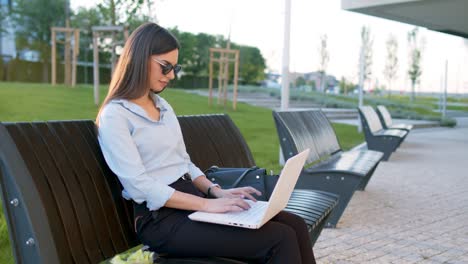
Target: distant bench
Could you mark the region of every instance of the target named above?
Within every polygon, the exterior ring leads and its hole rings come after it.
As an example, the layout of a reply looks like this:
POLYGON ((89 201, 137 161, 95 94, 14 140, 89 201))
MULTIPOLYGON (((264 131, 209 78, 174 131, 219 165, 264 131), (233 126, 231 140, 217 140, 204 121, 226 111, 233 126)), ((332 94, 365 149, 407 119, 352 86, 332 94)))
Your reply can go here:
MULTIPOLYGON (((60 121, 25 123, 0 123, 0 183, 4 214, 7 221, 11 244, 16 263, 98 263, 120 253, 139 246, 133 227, 132 204, 121 197, 121 186, 117 178, 107 166, 97 142, 95 123, 89 119, 82 121, 60 121)), ((255 164, 253 157, 245 141, 237 128, 227 115, 207 115, 203 116, 183 116, 179 118, 189 154, 194 162, 203 170, 214 164, 229 167, 249 167, 255 164)), ((311 239, 315 242, 337 201, 337 196, 325 192, 297 190, 289 202, 287 210, 302 216, 308 225, 311 239)), ((247 263, 243 261, 216 257, 178 259, 180 258, 160 257, 157 263, 197 263, 201 264, 228 263, 247 263)))
POLYGON ((398 129, 407 131, 408 133, 412 130, 413 126, 414 125, 408 124, 401 124, 403 123, 398 124, 394 124, 391 116, 390 113, 386 107, 382 105, 378 105, 376 109, 377 109, 377 113, 381 122, 383 128, 386 129, 398 129))
POLYGON ((319 110, 304 110, 300 111, 275 111, 273 114, 282 151, 285 158, 289 158, 307 148, 311 149, 309 157, 306 163, 313 164, 311 167, 304 169, 295 188, 312 189, 317 189, 338 194, 340 198, 339 202, 327 222, 327 227, 335 227, 349 202, 352 197, 355 190, 364 190, 366 186, 383 156, 382 152, 367 150, 343 151, 340 146, 334 130, 329 121, 323 112, 319 110))
POLYGON ((363 106, 358 108, 363 129, 368 149, 384 152, 383 160, 387 161, 391 155, 401 144, 405 138, 408 134, 408 130, 394 129, 384 129, 380 120, 377 114, 374 109, 370 106, 363 106))

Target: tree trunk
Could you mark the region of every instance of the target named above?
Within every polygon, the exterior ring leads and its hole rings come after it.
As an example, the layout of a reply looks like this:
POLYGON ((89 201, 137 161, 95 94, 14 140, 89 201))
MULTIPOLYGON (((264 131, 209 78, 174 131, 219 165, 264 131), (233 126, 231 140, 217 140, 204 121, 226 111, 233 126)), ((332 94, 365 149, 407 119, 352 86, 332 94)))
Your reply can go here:
POLYGON ((412 89, 410 98, 410 102, 414 102, 415 100, 415 82, 412 82, 412 89))
POLYGON ((389 81, 389 86, 387 90, 387 98, 390 98, 391 96, 392 81, 389 81))

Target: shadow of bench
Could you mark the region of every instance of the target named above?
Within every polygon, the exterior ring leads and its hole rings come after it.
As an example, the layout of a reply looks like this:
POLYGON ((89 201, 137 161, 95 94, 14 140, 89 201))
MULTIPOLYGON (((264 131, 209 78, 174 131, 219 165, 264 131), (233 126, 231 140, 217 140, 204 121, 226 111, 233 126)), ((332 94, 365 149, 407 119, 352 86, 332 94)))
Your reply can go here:
MULTIPOLYGON (((107 166, 98 145, 94 121, 60 121, 25 123, 0 123, 0 185, 4 211, 7 222, 13 254, 17 263, 98 263, 130 249, 139 246, 133 227, 132 204, 121 197, 122 188, 117 178, 107 166)), ((197 165, 203 168, 216 163, 225 166, 241 166, 254 163, 251 153, 236 127, 228 117, 193 116, 180 118, 185 141, 189 143, 188 150, 197 165), (226 135, 230 135, 225 145, 212 146, 225 139, 226 135), (213 129, 214 121, 219 119, 221 127, 213 129), (233 151, 219 152, 226 147, 233 151), (205 133, 211 129, 209 138, 205 133)), ((336 202, 332 195, 312 193, 305 195, 307 201, 312 194, 324 201, 322 216, 308 220, 311 236, 318 236, 325 221, 336 202)), ((204 258, 159 258, 157 263, 247 263, 224 258, 208 257, 204 258)), ((312 213, 304 209, 304 215, 308 216, 312 213)))
POLYGON ((306 164, 314 164, 303 170, 295 188, 317 189, 338 194, 340 198, 339 202, 327 222, 327 227, 335 227, 353 195, 356 190, 364 190, 384 154, 377 151, 365 150, 342 151, 334 130, 328 119, 322 111, 318 110, 304 110, 302 111, 275 111, 273 114, 282 151, 284 157, 288 158, 309 147, 311 151, 306 164))
POLYGON ((384 153, 383 160, 387 161, 391 155, 400 145, 408 134, 408 131, 401 130, 397 129, 384 129, 380 120, 377 114, 374 109, 370 106, 363 106, 358 108, 359 113, 361 122, 363 128, 366 141, 368 149, 373 150, 380 151, 384 153))
POLYGON ((381 122, 383 128, 386 129, 397 129, 406 131, 409 133, 411 129, 412 131, 413 125, 409 124, 393 124, 393 121, 391 116, 390 113, 386 107, 382 105, 378 105, 376 109, 377 109, 377 113, 381 122))

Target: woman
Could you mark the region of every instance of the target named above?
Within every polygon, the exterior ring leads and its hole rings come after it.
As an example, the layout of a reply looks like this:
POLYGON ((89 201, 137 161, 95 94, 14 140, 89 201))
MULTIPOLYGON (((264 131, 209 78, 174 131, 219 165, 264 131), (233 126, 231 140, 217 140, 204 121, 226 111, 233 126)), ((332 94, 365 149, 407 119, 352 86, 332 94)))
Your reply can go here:
POLYGON ((179 256, 219 256, 251 259, 264 263, 311 263, 315 262, 306 226, 302 218, 286 212, 282 212, 258 230, 253 230, 191 221, 187 216, 193 211, 224 212, 248 210, 249 204, 242 198, 255 199, 251 194, 261 194, 252 187, 223 189, 209 181, 199 168, 192 163, 186 151, 180 127, 173 109, 163 98, 157 95, 163 91, 181 68, 177 63, 178 59, 179 45, 174 36, 165 29, 153 23, 147 23, 142 25, 134 31, 126 43, 111 81, 108 94, 97 116, 99 142, 105 158, 109 166, 118 177, 124 188, 123 196, 134 201, 135 223, 135 230, 140 241, 156 252, 179 256))

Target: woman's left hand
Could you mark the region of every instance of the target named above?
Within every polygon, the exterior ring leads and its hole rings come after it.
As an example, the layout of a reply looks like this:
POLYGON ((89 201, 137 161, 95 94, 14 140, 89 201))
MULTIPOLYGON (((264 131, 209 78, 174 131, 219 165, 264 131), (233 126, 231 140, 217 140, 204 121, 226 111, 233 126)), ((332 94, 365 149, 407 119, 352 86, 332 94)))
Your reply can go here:
POLYGON ((215 188, 211 191, 212 195, 218 198, 240 198, 244 199, 246 198, 256 202, 257 201, 253 195, 252 197, 252 194, 261 195, 261 192, 252 187, 238 187, 240 188, 225 189, 215 188))

